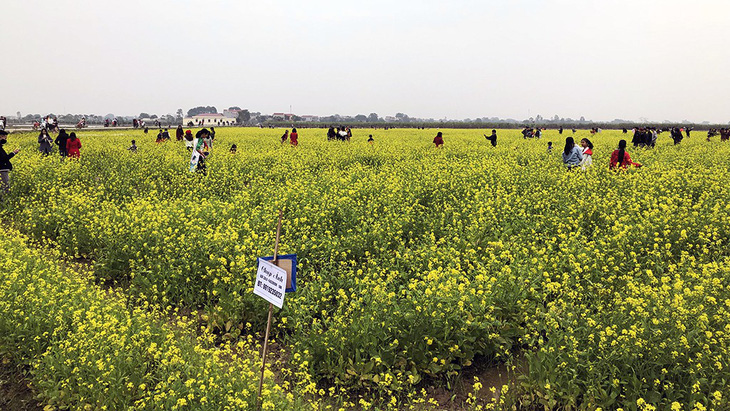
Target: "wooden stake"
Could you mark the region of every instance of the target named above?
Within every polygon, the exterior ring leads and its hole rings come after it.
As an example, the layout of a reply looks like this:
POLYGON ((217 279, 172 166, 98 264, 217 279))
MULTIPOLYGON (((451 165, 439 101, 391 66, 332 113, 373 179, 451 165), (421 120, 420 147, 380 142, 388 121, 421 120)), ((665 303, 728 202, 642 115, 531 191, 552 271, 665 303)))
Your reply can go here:
MULTIPOLYGON (((270 303, 269 306, 267 323, 262 355, 262 361, 260 379, 258 389, 258 394, 257 401, 260 408, 261 404, 261 397, 266 361, 267 350, 273 311, 273 304, 270 303)), ((282 210, 280 208, 279 212, 273 258, 272 263, 278 266, 278 252, 283 214, 282 210)))

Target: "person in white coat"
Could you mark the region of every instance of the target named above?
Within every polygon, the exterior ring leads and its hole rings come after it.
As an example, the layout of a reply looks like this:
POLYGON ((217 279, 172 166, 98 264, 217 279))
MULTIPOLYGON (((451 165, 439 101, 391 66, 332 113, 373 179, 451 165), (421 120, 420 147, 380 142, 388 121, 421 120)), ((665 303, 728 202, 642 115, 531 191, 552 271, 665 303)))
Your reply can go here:
POLYGON ((589 167, 592 165, 592 153, 593 145, 589 139, 583 138, 581 141, 581 143, 583 158, 580 163, 581 169, 585 171, 589 167))

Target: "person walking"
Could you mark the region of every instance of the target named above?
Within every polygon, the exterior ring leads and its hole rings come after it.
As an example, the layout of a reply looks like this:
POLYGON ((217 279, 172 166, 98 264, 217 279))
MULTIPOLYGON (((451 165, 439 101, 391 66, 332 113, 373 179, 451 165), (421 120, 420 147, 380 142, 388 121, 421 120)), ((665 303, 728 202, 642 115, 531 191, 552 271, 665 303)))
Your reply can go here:
POLYGON ((16 149, 8 154, 3 147, 7 142, 8 133, 4 130, 0 130, 0 198, 3 193, 8 193, 10 190, 10 173, 12 170, 12 165, 10 161, 15 155, 19 153, 20 149, 16 149))
POLYGON ((66 133, 65 129, 61 129, 54 142, 58 146, 60 157, 61 155, 62 161, 66 156, 67 158, 67 149, 66 147, 68 138, 69 138, 67 133, 66 133))
POLYGON ((76 135, 75 132, 71 132, 68 140, 66 144, 67 151, 68 157, 78 159, 80 158, 80 150, 82 147, 80 140, 76 135))
POLYGON ((563 161, 569 171, 580 164, 583 159, 583 152, 581 148, 576 145, 572 137, 567 137, 566 140, 564 150, 562 154, 563 161))
POLYGON ((610 159, 610 169, 615 169, 619 167, 622 169, 626 169, 630 165, 637 167, 641 167, 642 165, 638 163, 633 162, 628 152, 626 152, 626 140, 620 140, 619 142, 618 149, 613 152, 610 159))
POLYGON ((444 144, 443 136, 442 132, 439 131, 435 137, 434 136, 433 143, 435 144, 436 148, 441 148, 444 144))
POLYGON ((176 130, 176 141, 182 141, 184 137, 184 133, 182 125, 178 125, 177 129, 176 130))
POLYGON ((43 156, 47 156, 51 154, 53 141, 49 135, 47 129, 45 128, 41 130, 41 131, 38 137, 39 150, 43 156))
POLYGON ((298 133, 296 128, 293 128, 289 136, 290 142, 291 145, 296 147, 298 144, 298 133))

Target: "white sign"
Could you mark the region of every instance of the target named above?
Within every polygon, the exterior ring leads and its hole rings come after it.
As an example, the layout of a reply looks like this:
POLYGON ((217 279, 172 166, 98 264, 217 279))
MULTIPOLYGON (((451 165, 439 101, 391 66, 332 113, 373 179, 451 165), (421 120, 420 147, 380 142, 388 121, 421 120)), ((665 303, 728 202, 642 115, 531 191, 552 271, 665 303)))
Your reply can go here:
POLYGON ((258 295, 279 308, 282 308, 285 294, 287 279, 287 275, 286 271, 270 262, 258 258, 258 267, 257 274, 255 279, 254 294, 258 295))

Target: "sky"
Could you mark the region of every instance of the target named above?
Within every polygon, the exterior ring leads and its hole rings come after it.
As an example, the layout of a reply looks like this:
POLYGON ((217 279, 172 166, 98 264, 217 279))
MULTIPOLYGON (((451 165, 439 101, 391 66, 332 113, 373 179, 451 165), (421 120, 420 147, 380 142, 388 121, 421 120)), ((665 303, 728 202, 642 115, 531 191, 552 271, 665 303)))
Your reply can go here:
POLYGON ((431 1, 387 0, 230 1, 210 0, 4 0, 0 12, 0 115, 59 113, 137 115, 141 112, 161 115, 198 106, 237 106, 264 113, 292 111, 299 115, 349 115, 377 113, 382 117, 402 112, 412 117, 457 119, 487 117, 523 119, 536 115, 608 120, 614 119, 729 122, 730 56, 728 51, 730 0, 470 0, 431 1))

